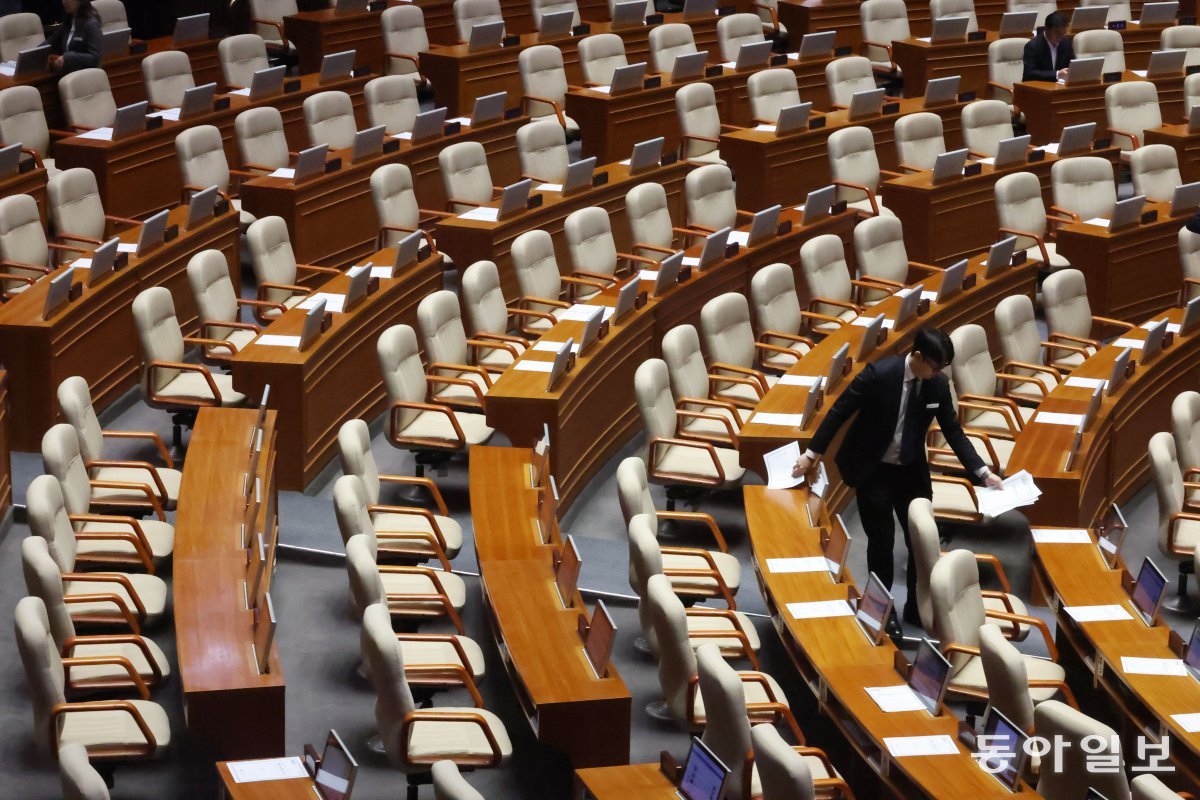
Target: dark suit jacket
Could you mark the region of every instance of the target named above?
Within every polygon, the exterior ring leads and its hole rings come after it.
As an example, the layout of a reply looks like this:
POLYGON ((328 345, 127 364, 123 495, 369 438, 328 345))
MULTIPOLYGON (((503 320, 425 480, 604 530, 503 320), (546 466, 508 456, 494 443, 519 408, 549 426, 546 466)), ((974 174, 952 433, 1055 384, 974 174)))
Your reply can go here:
POLYGON ((63 74, 82 69, 100 66, 102 34, 100 21, 90 16, 75 22, 75 32, 68 46, 66 42, 70 26, 70 20, 65 20, 62 26, 56 30, 47 42, 51 47, 51 52, 56 55, 63 55, 63 74))
MULTIPOLYGON (((903 356, 892 356, 867 365, 835 402, 808 447, 815 452, 823 454, 840 428, 858 411, 836 456, 836 462, 842 477, 848 485, 855 487, 870 474, 880 462, 892 440, 899 415, 905 360, 903 356)), ((984 464, 962 431, 951 397, 947 378, 943 374, 920 382, 919 393, 910 406, 910 414, 915 415, 912 422, 923 438, 934 418, 938 419, 943 435, 973 479, 984 464)), ((912 469, 921 471, 928 483, 928 468, 922 442, 912 469)))
POLYGON ((1023 74, 1023 81, 1037 80, 1053 82, 1057 80, 1057 71, 1068 67, 1074 55, 1071 37, 1066 37, 1059 43, 1056 54, 1057 58, 1052 61, 1050 47, 1043 33, 1038 35, 1025 44, 1023 56, 1024 67, 1023 74))

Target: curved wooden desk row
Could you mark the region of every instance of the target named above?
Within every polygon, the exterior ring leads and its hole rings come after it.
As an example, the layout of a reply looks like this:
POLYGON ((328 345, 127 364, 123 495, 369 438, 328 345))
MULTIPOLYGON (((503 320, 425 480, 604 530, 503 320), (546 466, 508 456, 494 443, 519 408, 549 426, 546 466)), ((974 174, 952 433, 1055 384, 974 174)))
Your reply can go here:
MULTIPOLYGON (((1041 81, 1016 82, 1013 93, 1013 103, 1025 113, 1027 130, 1036 146, 1058 141, 1064 127, 1092 122, 1096 123, 1096 137, 1107 136, 1107 115, 1105 103, 1105 93, 1110 84, 1096 82, 1071 86, 1041 81)), ((1151 81, 1156 85, 1163 120, 1173 122, 1183 120, 1183 75, 1143 78, 1127 70, 1122 77, 1123 81, 1151 81)))
MULTIPOLYGON (((141 258, 129 253, 128 265, 103 277, 97 286, 83 286, 81 297, 60 307, 48 320, 42 317, 50 279, 71 267, 65 266, 0 306, 0 353, 13 383, 13 415, 23 423, 13 430, 13 449, 36 452, 44 432, 58 420, 57 386, 66 378, 77 374, 87 379, 96 409, 101 411, 136 383, 142 360, 131 308, 134 297, 141 291, 152 286, 164 286, 171 291, 178 319, 186 336, 198 334, 198 310, 186 276, 186 266, 191 257, 202 250, 215 249, 224 253, 236 292, 240 285, 238 212, 233 209, 190 230, 184 230, 189 209, 181 206, 170 211, 169 224, 180 226, 178 238, 158 246, 141 258)), ((139 229, 134 227, 119 234, 122 241, 136 245, 139 229)), ((74 282, 86 283, 86 271, 81 271, 74 282)))
MULTIPOLYGON (((246 515, 243 481, 249 461, 249 444, 258 409, 201 408, 190 441, 175 520, 176 546, 173 558, 174 625, 187 722, 191 734, 219 759, 278 757, 285 754, 284 678, 276 647, 272 647, 268 674, 259 674, 254 651, 254 612, 247 608, 243 584, 249 577, 247 551, 241 547, 241 531, 246 515)), ((263 499, 252 525, 254 534, 262 533, 269 549, 264 581, 270 581, 278 535, 277 488, 274 483, 276 426, 275 412, 266 413, 262 451, 255 475, 262 484, 263 499)))
POLYGON ((589 616, 578 591, 574 594, 574 609, 564 609, 554 584, 554 545, 544 543, 539 525, 539 490, 530 485, 531 450, 512 447, 475 446, 470 452, 470 491, 475 545, 480 567, 482 592, 499 650, 511 678, 516 695, 539 741, 565 753, 575 767, 626 764, 629 758, 631 695, 613 666, 605 678, 597 678, 584 653, 578 630, 580 616, 589 616))
MULTIPOLYGON (((856 211, 847 211, 805 228, 800 213, 788 208, 780 217, 794 226, 790 232, 753 247, 742 247, 736 256, 703 270, 693 269, 691 277, 658 298, 650 296, 644 306, 611 325, 608 335, 579 356, 572 371, 562 377, 552 392, 545 391, 548 374, 509 367, 488 392, 485 404, 489 424, 506 434, 514 445, 530 447, 541 437, 544 425, 548 425, 556 457, 552 464, 564 509, 568 507, 607 460, 611 458, 638 429, 639 421, 632 377, 643 360, 660 355, 662 336, 673 327, 687 323, 697 324, 703 303, 725 292, 748 293, 751 277, 761 268, 778 261, 791 265, 798 274, 799 250, 803 242, 817 235, 834 234, 848 242, 858 217, 856 211)), ((540 338, 544 342, 564 342, 569 338, 580 339, 583 323, 562 320, 540 338)), ((615 305, 616 293, 612 288, 589 300, 589 304, 615 305)), ((529 349, 519 360, 552 360, 553 353, 529 349)), ((805 301, 806 282, 797 274, 797 288, 805 301)), ((642 289, 652 294, 653 281, 642 281, 642 289)), ((688 256, 699 257, 700 245, 689 248, 688 256)))
MULTIPOLYGON (((235 388, 251 398, 260 398, 264 385, 271 385, 269 405, 278 413, 280 461, 276 478, 281 489, 301 491, 335 454, 338 430, 347 419, 372 419, 385 411, 386 395, 376 355, 376 343, 383 330, 397 324, 416 325, 416 310, 420 300, 442 287, 442 256, 432 255, 402 271, 398 277, 379 280, 379 289, 346 313, 334 313, 331 327, 303 352, 292 346, 275 346, 252 342, 235 355, 230 365, 235 388)), ((264 334, 300 337, 307 311, 294 307, 267 325, 264 334)), ((342 273, 317 288, 321 292, 345 296, 350 280, 342 273)), ((369 259, 376 265, 392 265, 396 259, 394 248, 377 252, 369 259)))

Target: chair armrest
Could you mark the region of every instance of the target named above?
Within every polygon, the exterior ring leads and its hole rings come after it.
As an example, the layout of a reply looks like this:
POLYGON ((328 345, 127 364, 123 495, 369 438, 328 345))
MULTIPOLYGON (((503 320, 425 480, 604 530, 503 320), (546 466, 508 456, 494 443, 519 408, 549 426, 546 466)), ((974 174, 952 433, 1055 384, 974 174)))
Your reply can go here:
POLYGON ((545 97, 527 94, 522 99, 522 109, 524 114, 529 115, 529 106, 530 102, 540 102, 551 106, 554 114, 564 129, 567 127, 563 110, 559 102, 545 97))
MULTIPOLYGON (((771 330, 765 330, 760 333, 759 339, 759 343, 768 344, 765 340, 772 338, 794 343, 808 346, 810 349, 815 347, 815 342, 811 338, 796 334, 792 334, 771 330)), ((794 354, 799 358, 800 353, 794 354)))
POLYGON ((444 663, 446 664, 423 664, 405 665, 404 672, 409 682, 419 685, 432 683, 439 686, 455 685, 465 687, 471 696, 475 708, 484 708, 483 700, 472 676, 462 664, 444 663), (432 680, 421 680, 422 673, 434 676, 432 680), (447 672, 452 676, 453 680, 448 679, 447 672))
POLYGON ((684 439, 664 437, 653 437, 649 443, 649 457, 651 474, 661 478, 666 481, 676 480, 680 482, 705 485, 715 487, 720 486, 725 483, 725 475, 721 464, 714 447, 711 443, 684 439), (686 447, 705 451, 711 459, 716 475, 713 479, 695 475, 660 472, 657 468, 659 446, 669 446, 686 447))
POLYGON ((1140 145, 1140 141, 1138 135, 1130 131, 1109 125, 1108 130, 1109 134, 1114 134, 1125 137, 1131 140, 1132 147, 1129 149, 1137 149, 1140 145))
POLYGON ((465 634, 461 619, 449 598, 439 577, 437 571, 425 566, 404 566, 382 565, 378 567, 380 573, 401 574, 420 574, 426 576, 433 584, 435 590, 431 593, 392 593, 387 595, 388 601, 407 602, 425 602, 435 600, 441 604, 445 613, 454 625, 459 634, 465 634))
MULTIPOLYGON (((1076 213, 1060 207, 1056 205, 1051 205, 1050 210, 1055 214, 1060 215, 1061 219, 1053 220, 1057 222, 1063 222, 1067 221, 1074 222, 1078 222, 1082 220, 1076 213)), ((1048 214, 1047 216, 1048 220, 1052 219, 1053 215, 1048 214)))
POLYGON ((976 553, 974 555, 977 562, 989 564, 995 572, 1005 594, 1011 594, 1011 586, 1002 563, 994 554, 976 553))
MULTIPOLYGON (((104 531, 78 531, 74 534, 76 539, 82 541, 126 541, 133 547, 146 573, 153 575, 156 571, 153 560, 152 550, 138 521, 132 517, 89 514, 69 514, 68 518, 72 523, 94 521, 109 524, 127 524, 131 527, 129 531, 108 530, 104 531)), ((87 561, 87 557, 79 557, 80 561, 87 561)))
POLYGON ((393 445, 399 447, 413 446, 430 447, 442 450, 460 450, 467 447, 465 435, 452 409, 448 405, 423 402, 395 401, 389 409, 388 426, 388 438, 393 445), (440 413, 446 416, 452 427, 456 438, 453 447, 447 447, 445 441, 418 437, 403 437, 397 432, 396 423, 399 411, 405 409, 440 413))
POLYGON ((730 419, 723 415, 693 411, 677 407, 676 414, 681 419, 677 426, 676 435, 681 438, 687 438, 708 441, 710 436, 688 435, 683 427, 683 420, 706 420, 720 424, 726 429, 726 436, 710 435, 713 439, 737 449, 738 445, 738 436, 730 419))
POLYGON ((877 276, 862 274, 859 279, 851 279, 852 285, 857 286, 863 289, 888 289, 893 291, 905 288, 905 283, 888 279, 877 276))
POLYGON ((1062 693, 1064 701, 1069 705, 1079 711, 1079 705, 1069 685, 1064 680, 1038 679, 1030 679, 1027 683, 1028 688, 1056 688, 1062 693))
POLYGON ((836 186, 862 191, 866 194, 871 206, 873 216, 879 216, 879 207, 875 195, 875 190, 870 188, 865 185, 851 182, 839 179, 835 179, 830 182, 836 186))
POLYGON ((1044 621, 1039 618, 1031 616, 999 611, 994 609, 985 609, 985 616, 995 619, 999 619, 1017 623, 1026 624, 1039 630, 1044 640, 1051 657, 1052 661, 1058 662, 1058 651, 1054 639, 1044 621))
POLYGON ((115 634, 106 634, 102 635, 87 635, 70 637, 64 643, 60 654, 65 658, 70 657, 77 645, 115 645, 128 644, 137 647, 141 652, 151 669, 151 678, 147 685, 156 686, 162 683, 164 678, 161 668, 151 651, 146 639, 139 635, 115 634))
POLYGON ((473 381, 462 378, 447 376, 426 375, 426 381, 432 395, 436 396, 438 392, 437 386, 449 386, 453 385, 462 386, 470 389, 475 396, 479 408, 482 408, 484 401, 484 395, 478 384, 473 381))
POLYGON ((149 688, 141 676, 128 659, 118 655, 100 655, 84 657, 66 657, 62 658, 63 673, 64 679, 68 686, 73 686, 70 677, 70 671, 73 666, 114 666, 122 668, 126 673, 133 687, 138 693, 142 700, 148 700, 150 696, 149 688))
POLYGON ((50 739, 57 751, 59 724, 59 717, 75 713, 104 712, 123 712, 130 715, 146 742, 141 757, 150 757, 155 753, 158 745, 151 729, 133 702, 122 700, 59 703, 52 707, 48 723, 50 732, 50 739))
POLYGON ((152 402, 162 406, 199 407, 217 406, 221 405, 222 400, 219 390, 208 369, 202 366, 182 362, 152 361, 147 365, 145 378, 147 396, 152 402), (203 400, 184 400, 180 398, 161 398, 150 387, 150 382, 154 372, 159 369, 171 369, 198 372, 204 375, 207 383, 214 397, 213 401, 203 400))
MULTIPOLYGON (((63 573, 62 577, 64 582, 102 583, 117 583, 122 587, 134 604, 139 621, 144 622, 147 615, 144 604, 127 575, 120 573, 96 572, 86 573, 63 573)), ((125 607, 123 599, 114 593, 109 595, 98 595, 110 597, 120 606, 125 607)))
POLYGON ((150 440, 156 447, 165 464, 169 468, 174 468, 174 461, 166 447, 164 441, 156 432, 144 431, 102 430, 102 437, 109 438, 140 439, 150 440))
POLYGON ((616 285, 617 281, 614 276, 580 269, 573 269, 571 277, 578 279, 592 280, 600 284, 606 288, 611 286, 616 285))
POLYGON ((148 462, 135 460, 120 460, 98 459, 100 460, 85 461, 84 467, 89 471, 94 467, 127 468, 144 470, 150 477, 155 487, 158 491, 158 496, 161 502, 166 503, 168 499, 168 493, 156 468, 148 462))
POLYGON ((589 287, 598 291, 602 291, 616 282, 606 283, 586 277, 575 277, 571 275, 562 275, 560 278, 561 282, 571 287, 571 296, 574 297, 577 293, 576 287, 589 287))
POLYGON ((1097 324, 1124 329, 1126 331, 1132 330, 1137 327, 1132 323, 1125 321, 1107 317, 1094 315, 1091 317, 1093 325, 1097 324))
MULTIPOLYGON (((765 393, 762 385, 757 379, 737 377, 732 375, 721 375, 709 373, 709 390, 710 396, 719 396, 719 391, 717 385, 721 383, 729 383, 749 386, 755 392, 757 399, 761 400, 765 393)), ((732 402, 740 407, 753 408, 754 403, 748 406, 741 404, 736 400, 730 402, 732 402)))
MULTIPOLYGON (((676 251, 672 249, 640 242, 631 244, 630 249, 639 250, 644 250, 661 253, 667 255, 673 255, 676 251)), ((672 229, 677 232, 681 231, 692 235, 696 232, 690 231, 682 231, 682 229, 672 229)), ((654 261, 652 258, 647 260, 654 261)), ((1200 283, 1200 281, 1195 282, 1200 283)))
POLYGON ((706 526, 713 537, 720 552, 728 553, 728 546, 714 518, 708 514, 703 512, 661 511, 656 511, 657 518, 664 519, 698 523, 706 526))
POLYGON ((1186 511, 1181 511, 1172 514, 1168 523, 1169 527, 1168 531, 1167 548, 1170 552, 1177 555, 1190 556, 1193 552, 1195 548, 1189 549, 1183 548, 1176 546, 1177 530, 1180 521, 1187 521, 1200 522, 1200 514, 1186 511))
POLYGON ((286 36, 283 24, 280 22, 255 18, 251 18, 250 23, 270 26, 276 28, 283 46, 287 48, 289 44, 288 40, 286 36))
POLYGON ((810 299, 809 306, 810 310, 817 305, 831 305, 853 311, 860 316, 863 312, 862 306, 848 301, 838 300, 821 296, 817 296, 810 299))
POLYGON ((811 324, 814 322, 834 323, 841 327, 852 324, 849 321, 836 317, 809 310, 801 310, 802 319, 808 322, 811 330, 811 324))
POLYGON ((711 373, 729 372, 735 375, 741 375, 758 382, 761 389, 759 394, 760 398, 765 394, 769 387, 765 376, 761 371, 750 368, 743 367, 722 362, 714 362, 709 366, 711 378, 711 373))
POLYGON ((978 408, 980 404, 993 407, 985 409, 997 411, 1004 409, 1003 413, 1008 417, 1010 430, 1016 435, 1023 428, 1023 424, 1018 407, 1014 401, 1008 398, 980 395, 966 393, 959 396, 960 408, 963 401, 978 404, 972 407, 978 408))
MULTIPOLYGON (((1040 393, 1043 399, 1049 394, 1049 390, 1043 382, 1035 376, 1026 376, 1009 373, 997 372, 996 379, 1005 383, 1015 383, 1035 386, 1040 393)), ((1011 387, 1005 386, 1006 394, 1011 391, 1011 387)), ((1012 400, 1011 396, 1003 398, 1012 400)))
MULTIPOLYGON (((798 364, 802 354, 788 348, 760 341, 754 343, 757 351, 761 351, 759 356, 761 365, 761 359, 765 358, 767 354, 771 354, 780 355, 792 358, 798 364)), ((802 340, 805 337, 795 337, 802 340)), ((813 346, 811 342, 808 342, 809 346, 813 346)))
MULTIPOLYGON (((449 722, 459 724, 465 722, 477 725, 482 731, 492 751, 491 758, 481 759, 476 757, 466 758, 459 757, 454 760, 465 766, 496 766, 500 764, 503 756, 497 740, 486 719, 480 714, 468 711, 457 711, 430 709, 417 709, 406 714, 401 726, 400 738, 406 750, 410 739, 412 725, 417 722, 449 722)), ((442 757, 436 755, 429 759, 421 760, 409 758, 410 763, 431 764, 442 757)))

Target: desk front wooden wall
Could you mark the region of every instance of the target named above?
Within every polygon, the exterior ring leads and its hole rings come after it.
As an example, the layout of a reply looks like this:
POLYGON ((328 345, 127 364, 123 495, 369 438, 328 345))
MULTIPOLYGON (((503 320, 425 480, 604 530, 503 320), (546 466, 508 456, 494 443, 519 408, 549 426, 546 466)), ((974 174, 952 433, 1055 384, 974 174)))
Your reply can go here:
POLYGON ((12 505, 13 491, 10 446, 13 418, 10 410, 8 377, 2 363, 0 365, 0 523, 4 520, 12 505))

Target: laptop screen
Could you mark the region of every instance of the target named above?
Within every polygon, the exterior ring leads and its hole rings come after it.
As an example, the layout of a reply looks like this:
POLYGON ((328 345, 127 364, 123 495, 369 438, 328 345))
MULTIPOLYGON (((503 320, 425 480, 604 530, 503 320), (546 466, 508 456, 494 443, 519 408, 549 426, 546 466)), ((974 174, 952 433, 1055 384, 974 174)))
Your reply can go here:
POLYGON ((685 800, 718 800, 730 771, 699 738, 693 737, 688 757, 677 795, 685 800))
POLYGON ((989 707, 984 723, 984 734, 987 747, 980 762, 986 771, 993 775, 1010 791, 1017 791, 1025 759, 1025 741, 1030 737, 994 708, 989 707))
POLYGON ((315 780, 323 800, 349 800, 354 782, 358 766, 335 730, 331 730, 328 736, 321 763, 316 775, 315 780))
POLYGON ((930 712, 935 714, 941 702, 945 685, 950 669, 950 663, 928 639, 923 639, 919 647, 911 668, 908 685, 920 698, 930 712))
POLYGON ((1197 622, 1193 629, 1190 639, 1184 653, 1183 660, 1186 665, 1200 671, 1200 622, 1197 622))
POLYGON ((1125 535, 1128 526, 1119 507, 1113 502, 1099 531, 1098 546, 1105 562, 1110 569, 1115 567, 1125 535))
POLYGON ((1135 607, 1142 615, 1147 624, 1151 624, 1166 586, 1166 577, 1148 556, 1143 562, 1133 589, 1132 600, 1135 607))
POLYGON ((876 644, 881 641, 887 620, 890 614, 894 598, 873 571, 863 595, 859 601, 856 614, 856 618, 869 639, 876 644))

